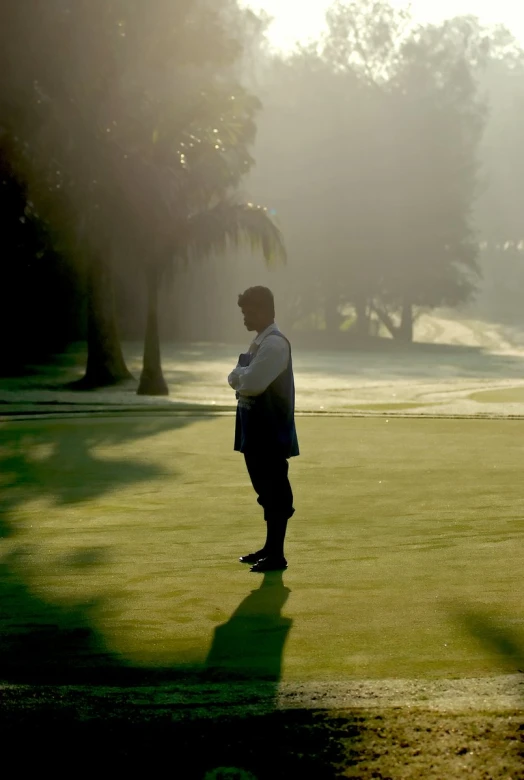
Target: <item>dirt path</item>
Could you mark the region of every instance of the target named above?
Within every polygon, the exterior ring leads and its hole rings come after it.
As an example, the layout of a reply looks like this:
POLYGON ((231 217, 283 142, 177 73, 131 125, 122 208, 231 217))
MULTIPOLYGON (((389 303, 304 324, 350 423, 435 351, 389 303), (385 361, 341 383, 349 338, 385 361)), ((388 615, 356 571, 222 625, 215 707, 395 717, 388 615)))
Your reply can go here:
POLYGON ((524 674, 451 680, 358 680, 350 682, 308 683, 279 683, 219 682, 199 683, 198 681, 144 685, 138 687, 76 686, 51 686, 0 685, 0 695, 22 700, 29 693, 41 702, 72 697, 81 702, 86 713, 95 712, 103 700, 109 707, 119 707, 124 701, 129 705, 167 710, 176 718, 260 715, 277 711, 304 710, 355 710, 422 709, 443 714, 475 712, 503 713, 524 710, 524 674))
POLYGON ((84 770, 103 764, 107 771, 114 763, 118 770, 163 767, 173 762, 174 776, 190 780, 272 780, 280 778, 343 778, 392 780, 470 778, 474 780, 521 780, 524 776, 524 710, 510 707, 522 691, 520 678, 509 677, 486 680, 428 683, 392 681, 359 682, 351 685, 286 688, 280 691, 276 708, 269 687, 259 686, 258 694, 266 694, 266 707, 249 706, 250 695, 244 686, 244 705, 239 709, 231 704, 241 693, 239 686, 217 685, 189 692, 187 686, 126 689, 0 686, 0 725, 6 745, 23 739, 42 768, 49 753, 50 728, 60 736, 60 758, 81 758, 84 770))

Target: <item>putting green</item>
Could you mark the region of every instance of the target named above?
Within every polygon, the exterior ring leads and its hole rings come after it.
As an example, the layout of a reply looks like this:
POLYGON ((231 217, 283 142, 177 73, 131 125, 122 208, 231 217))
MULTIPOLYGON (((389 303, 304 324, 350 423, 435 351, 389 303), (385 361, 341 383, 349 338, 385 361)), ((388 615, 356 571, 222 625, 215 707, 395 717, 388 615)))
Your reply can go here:
POLYGON ((290 523, 287 550, 289 571, 262 579, 237 563, 238 555, 257 548, 264 534, 264 525, 240 456, 231 451, 233 419, 148 416, 2 423, 0 479, 2 565, 0 583, 0 663, 25 635, 44 630, 56 637, 71 628, 90 633, 82 653, 99 653, 130 666, 181 668, 203 664, 275 679, 295 680, 480 675, 517 667, 524 647, 523 607, 524 497, 522 478, 524 421, 300 418, 298 424, 303 455, 290 465, 298 512, 290 523))
POLYGON ((477 392, 470 395, 469 399, 481 403, 524 403, 524 387, 511 387, 513 388, 508 388, 484 391, 477 392))

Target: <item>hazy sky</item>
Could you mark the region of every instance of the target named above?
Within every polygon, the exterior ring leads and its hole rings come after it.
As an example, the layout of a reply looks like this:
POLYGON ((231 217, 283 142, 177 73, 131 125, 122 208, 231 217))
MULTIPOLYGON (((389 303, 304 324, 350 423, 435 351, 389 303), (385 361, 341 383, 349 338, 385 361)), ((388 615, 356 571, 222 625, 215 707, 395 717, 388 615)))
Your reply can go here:
MULTIPOLYGON (((280 48, 290 48, 298 40, 306 40, 317 37, 322 28, 326 9, 331 5, 332 0, 244 0, 245 4, 257 9, 263 9, 275 19, 270 31, 271 42, 280 48)), ((487 23, 504 23, 524 44, 524 9, 522 0, 412 0, 411 5, 413 14, 418 21, 438 21, 448 17, 463 14, 474 14, 487 23)), ((406 6, 406 0, 392 0, 393 5, 406 6)))

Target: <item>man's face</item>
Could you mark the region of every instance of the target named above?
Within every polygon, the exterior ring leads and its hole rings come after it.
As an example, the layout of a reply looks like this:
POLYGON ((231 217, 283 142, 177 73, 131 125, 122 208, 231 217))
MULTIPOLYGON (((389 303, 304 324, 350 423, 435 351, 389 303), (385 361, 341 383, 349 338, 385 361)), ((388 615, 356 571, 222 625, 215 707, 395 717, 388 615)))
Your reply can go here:
POLYGON ((242 306, 241 310, 244 318, 244 325, 248 331, 254 331, 258 330, 260 319, 260 312, 258 307, 252 303, 247 303, 242 306))
POLYGON ((246 302, 241 308, 244 319, 244 325, 248 331, 255 331, 259 333, 261 332, 273 321, 266 309, 255 302, 246 302))

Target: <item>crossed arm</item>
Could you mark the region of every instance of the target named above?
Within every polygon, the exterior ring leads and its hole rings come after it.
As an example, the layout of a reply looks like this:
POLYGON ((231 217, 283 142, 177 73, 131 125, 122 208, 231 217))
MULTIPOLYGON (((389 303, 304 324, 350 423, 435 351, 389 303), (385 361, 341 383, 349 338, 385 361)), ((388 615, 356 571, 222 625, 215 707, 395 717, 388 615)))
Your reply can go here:
POLYGON ((228 380, 231 387, 243 396, 256 396, 262 394, 267 388, 287 367, 290 357, 289 345, 282 337, 269 335, 265 338, 250 365, 246 367, 237 366, 229 376, 228 380))

